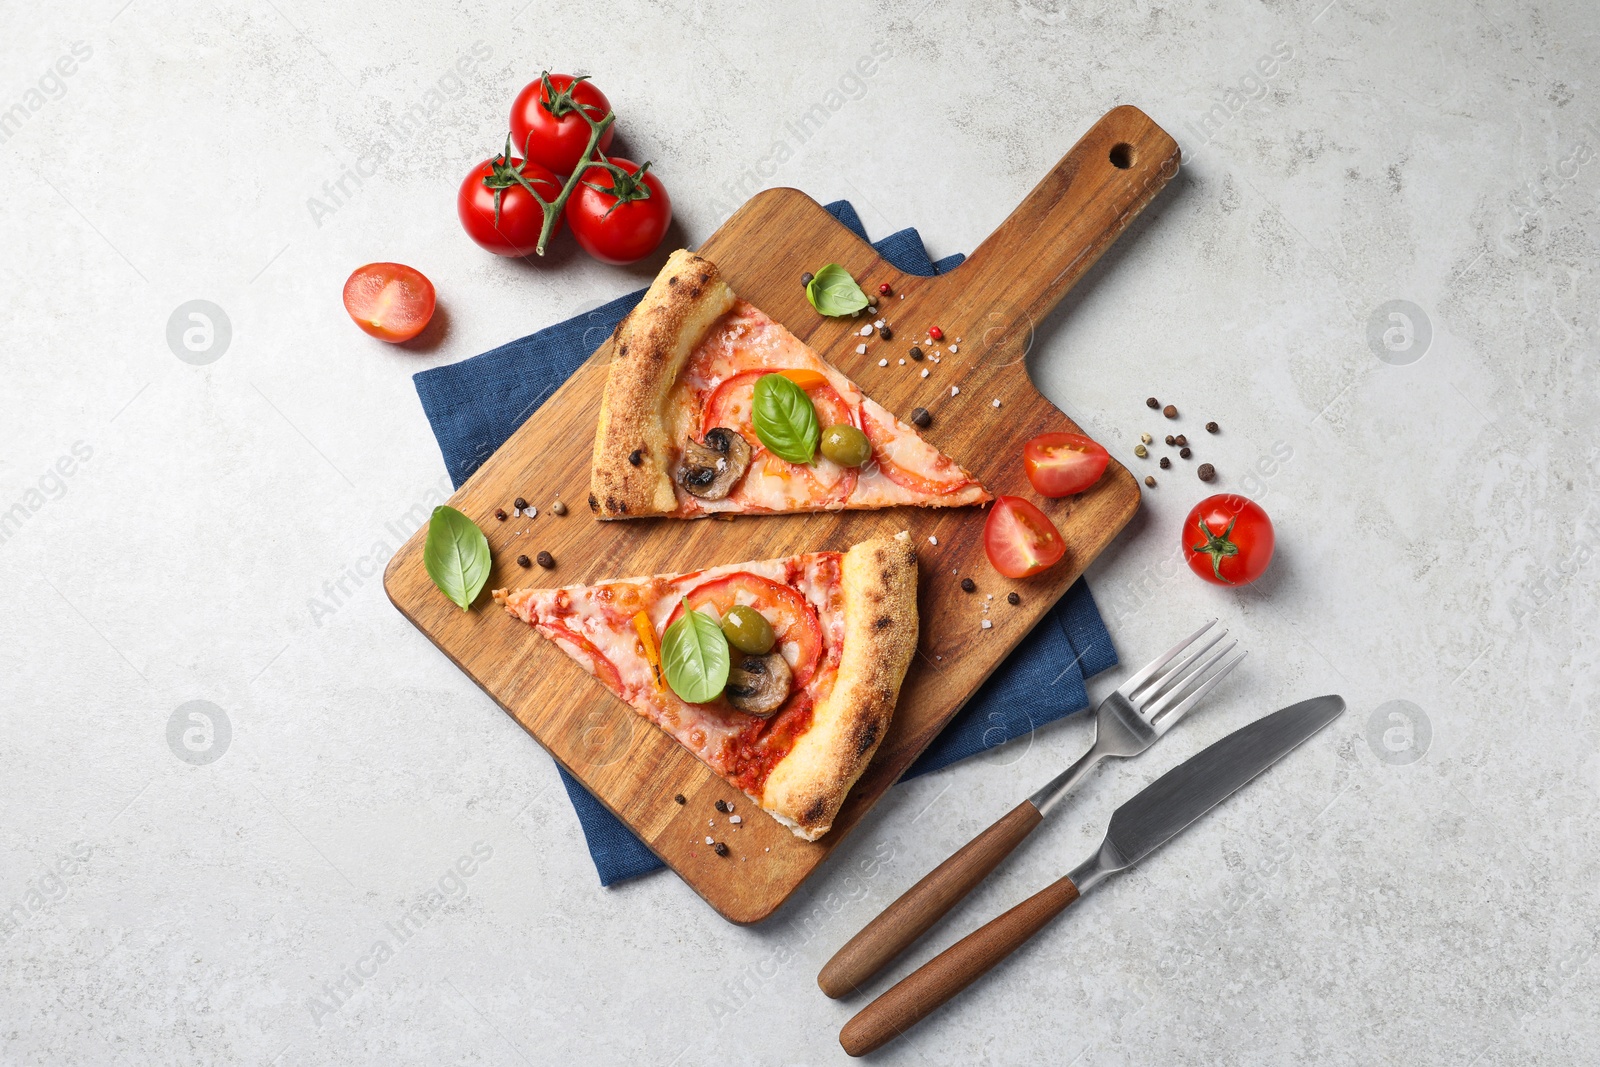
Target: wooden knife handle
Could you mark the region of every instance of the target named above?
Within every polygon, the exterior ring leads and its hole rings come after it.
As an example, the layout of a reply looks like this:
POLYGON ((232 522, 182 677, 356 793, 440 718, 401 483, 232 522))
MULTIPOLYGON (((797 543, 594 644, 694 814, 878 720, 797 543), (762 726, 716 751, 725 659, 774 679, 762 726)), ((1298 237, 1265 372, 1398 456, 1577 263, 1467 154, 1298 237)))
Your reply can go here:
POLYGON ((842 1048, 851 1056, 861 1056, 874 1051, 927 1016, 1026 942, 1080 896, 1070 876, 1060 879, 954 944, 870 1003, 844 1026, 839 1037, 842 1048))
POLYGON ((934 869, 863 928, 831 958, 819 974, 818 985, 827 996, 836 998, 855 992, 883 968, 902 953, 990 873, 1042 820, 1042 815, 1030 800, 1025 800, 934 869))

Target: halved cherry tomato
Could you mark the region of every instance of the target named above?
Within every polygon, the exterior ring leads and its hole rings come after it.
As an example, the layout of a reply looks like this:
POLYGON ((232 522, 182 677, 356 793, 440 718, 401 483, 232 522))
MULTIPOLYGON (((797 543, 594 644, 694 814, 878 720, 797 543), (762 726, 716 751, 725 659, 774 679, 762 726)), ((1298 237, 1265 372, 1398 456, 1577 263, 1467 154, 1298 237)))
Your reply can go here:
MULTIPOLYGON (((591 126, 578 111, 579 106, 596 123, 612 110, 607 97, 584 76, 546 73, 523 88, 516 97, 510 112, 510 130, 515 151, 561 175, 570 175, 581 159, 591 134, 591 126)), ((609 149, 615 130, 614 124, 602 134, 597 147, 602 153, 609 149)))
POLYGON ((1256 581, 1267 568, 1274 552, 1275 536, 1271 521, 1260 505, 1246 497, 1235 494, 1217 494, 1202 500, 1187 516, 1182 534, 1185 553, 1192 570, 1206 580, 1221 585, 1241 585, 1256 581))
POLYGON ((343 303, 350 316, 364 332, 385 342, 398 343, 410 340, 423 331, 435 310, 436 296, 432 283, 418 270, 398 263, 380 262, 359 267, 348 279, 343 290, 343 303))
POLYGON ((1110 462, 1107 450, 1088 437, 1067 432, 1053 432, 1039 435, 1028 441, 1024 448, 1024 462, 1030 482, 1042 496, 1058 498, 1082 492, 1097 482, 1110 462))
POLYGON ((1001 575, 1011 578, 1023 578, 1040 572, 1058 563, 1065 553, 1065 545, 1060 534, 1048 516, 1030 502, 1019 497, 1002 495, 996 498, 985 525, 984 546, 989 561, 1001 575))
MULTIPOLYGON (((748 572, 737 572, 705 583, 685 594, 690 607, 696 611, 710 606, 719 618, 736 604, 745 604, 758 610, 773 627, 777 642, 774 648, 789 657, 790 646, 794 646, 794 656, 790 663, 795 688, 801 687, 811 678, 821 660, 824 649, 820 623, 817 614, 803 596, 792 588, 748 572)), ((681 599, 665 625, 669 627, 684 613, 681 599)))
POLYGON ((537 625, 552 640, 569 644, 589 660, 590 672, 599 680, 620 695, 623 691, 620 674, 615 665, 588 639, 559 622, 543 621, 537 625))
POLYGON ((890 432, 875 419, 864 405, 861 411, 862 428, 873 445, 873 457, 879 469, 890 481, 912 491, 930 495, 941 495, 954 492, 973 483, 956 464, 941 452, 929 451, 932 457, 925 472, 917 472, 898 465, 888 456, 886 446, 891 440, 890 432))

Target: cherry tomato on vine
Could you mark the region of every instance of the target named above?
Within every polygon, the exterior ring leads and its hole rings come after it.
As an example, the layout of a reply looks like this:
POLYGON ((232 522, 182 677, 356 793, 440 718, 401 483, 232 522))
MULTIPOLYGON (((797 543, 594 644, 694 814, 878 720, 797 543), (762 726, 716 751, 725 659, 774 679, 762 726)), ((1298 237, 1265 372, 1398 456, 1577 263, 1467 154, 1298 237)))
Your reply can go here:
POLYGON ((1188 514, 1182 533, 1183 547, 1191 569, 1206 580, 1221 585, 1242 585, 1255 581, 1267 568, 1274 552, 1275 536, 1271 521, 1263 509, 1249 498, 1235 494, 1219 494, 1204 499, 1188 514))
POLYGON ((414 338, 426 327, 435 309, 436 295, 432 283, 419 271, 399 263, 381 262, 358 267, 348 279, 343 290, 343 303, 352 320, 368 335, 390 343, 400 343, 414 338))
POLYGON ((1110 461, 1107 450, 1088 437, 1067 432, 1053 432, 1039 435, 1028 441, 1024 448, 1024 458, 1027 475, 1034 488, 1042 495, 1053 498, 1065 497, 1088 489, 1098 481, 1110 461))
POLYGON ((1022 578, 1038 573, 1056 564, 1065 555, 1065 544, 1053 523, 1039 508, 1023 498, 1002 495, 995 498, 986 522, 984 532, 984 548, 989 561, 1001 575, 1011 578, 1022 578))
POLYGON ((569 199, 564 211, 578 244, 593 257, 610 264, 627 264, 643 258, 656 249, 671 223, 672 202, 658 176, 649 172, 650 162, 640 166, 619 157, 589 165, 569 199))
MULTIPOLYGON (((591 127, 584 115, 599 123, 612 109, 603 93, 584 77, 544 72, 540 78, 524 87, 515 99, 510 112, 510 128, 515 148, 527 158, 561 175, 570 175, 581 160, 591 135, 591 127)), ((615 126, 606 128, 597 146, 601 153, 609 149, 615 126)))
MULTIPOLYGON (((468 235, 482 248, 500 256, 521 257, 536 253, 545 218, 543 207, 527 190, 530 186, 547 202, 553 202, 559 197, 562 186, 555 174, 540 164, 511 157, 507 151, 478 165, 464 180, 458 192, 458 216, 468 235)), ((559 229, 561 219, 557 216, 551 236, 559 229)))

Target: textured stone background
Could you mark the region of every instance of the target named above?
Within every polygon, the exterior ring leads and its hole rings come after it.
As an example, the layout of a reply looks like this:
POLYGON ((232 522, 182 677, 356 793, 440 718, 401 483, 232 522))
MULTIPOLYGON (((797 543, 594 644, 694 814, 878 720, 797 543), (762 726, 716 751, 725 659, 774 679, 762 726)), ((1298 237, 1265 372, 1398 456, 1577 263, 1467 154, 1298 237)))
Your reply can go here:
POLYGON ((455 184, 500 139, 509 98, 543 66, 594 73, 619 110, 627 155, 653 159, 675 196, 681 243, 696 244, 757 184, 853 199, 874 235, 917 224, 936 254, 972 249, 1093 119, 1120 101, 1139 104, 1183 144, 1183 175, 1040 330, 1031 366, 1045 392, 1127 461, 1153 392, 1225 427, 1204 454, 1275 517, 1281 548, 1268 578, 1241 592, 1217 591, 1174 569, 1176 527, 1201 486, 1169 476, 1090 576, 1125 663, 1138 663, 1214 612, 1239 631, 1252 656, 1210 705, 1143 759, 1107 768, 935 936, 945 942, 1079 862, 1119 801, 1179 759, 1264 711, 1318 692, 1342 692, 1351 710, 1324 735, 1141 868, 1116 879, 881 1060, 896 1063, 1589 1064, 1600 1036, 1600 886, 1596 398, 1600 14, 1583 0, 1106 2, 613 8, 571 3, 173 5, 97 0, 80 6, 0 8, 4 418, 0 422, 0 686, 0 1049, 4 1063, 821 1063, 842 1061, 835 1033, 853 1009, 816 992, 816 969, 864 920, 1086 745, 1089 723, 1074 720, 894 792, 778 918, 755 930, 728 926, 669 874, 601 891, 549 759, 389 606, 371 569, 396 545, 392 524, 436 491, 444 473, 408 379, 634 288, 652 271, 603 268, 565 246, 548 265, 498 261, 464 240, 453 214, 455 184), (349 324, 337 297, 350 269, 378 258, 414 263, 439 286, 442 323, 411 351, 372 343, 349 324), (333 1011, 310 1006, 473 847, 489 853, 442 910, 333 1011), (168 318, 197 298, 220 307, 232 331, 197 367, 168 348, 168 318), (386 144, 389 163, 335 204, 323 188, 386 144), (848 97, 809 141, 784 131, 834 88, 848 97), (187 727, 191 700, 211 702, 209 751, 168 742, 187 727), (860 84, 848 71, 876 46, 890 57, 860 84), (432 111, 408 133, 396 125, 412 106, 432 111))

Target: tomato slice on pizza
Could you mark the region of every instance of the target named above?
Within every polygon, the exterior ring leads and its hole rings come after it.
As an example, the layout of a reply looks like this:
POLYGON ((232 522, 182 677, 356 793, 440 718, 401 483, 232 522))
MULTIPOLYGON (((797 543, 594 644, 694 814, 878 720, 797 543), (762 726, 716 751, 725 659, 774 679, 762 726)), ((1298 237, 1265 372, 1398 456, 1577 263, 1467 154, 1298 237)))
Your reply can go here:
POLYGON ((780 324, 731 291, 712 262, 683 250, 673 253, 639 305, 619 324, 598 424, 591 473, 591 508, 603 519, 664 515, 689 519, 713 514, 768 513, 880 508, 901 505, 945 507, 985 503, 992 497, 969 473, 869 397, 848 378, 780 324), (768 375, 785 377, 814 411, 813 435, 841 426, 856 444, 855 457, 837 449, 834 458, 814 449, 810 457, 780 454, 758 428, 756 396, 768 375))
POLYGON ((681 574, 668 574, 552 589, 495 590, 494 597, 509 613, 531 625, 642 716, 661 728, 797 835, 813 842, 829 831, 847 793, 865 769, 886 731, 917 641, 916 559, 907 534, 861 542, 846 552, 818 552, 681 574), (682 699, 663 675, 662 641, 687 607, 717 620, 754 611, 768 643, 765 654, 732 648, 727 688, 711 700, 695 704, 682 699))

